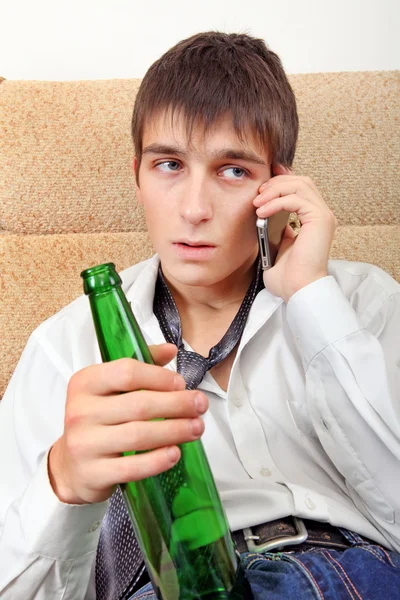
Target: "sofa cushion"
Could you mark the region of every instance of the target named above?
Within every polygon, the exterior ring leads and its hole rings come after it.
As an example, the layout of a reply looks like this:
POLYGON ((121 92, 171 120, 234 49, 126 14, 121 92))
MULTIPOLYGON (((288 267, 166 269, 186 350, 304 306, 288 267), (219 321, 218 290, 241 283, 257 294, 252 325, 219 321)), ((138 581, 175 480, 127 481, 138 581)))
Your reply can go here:
MULTIPOLYGON (((38 81, 3 81, 0 85, 0 180, 2 184, 0 188, 0 229, 15 233, 71 233, 145 231, 143 211, 134 203, 134 184, 132 170, 133 149, 130 134, 131 112, 140 80, 116 80, 105 81, 42 82, 38 81)), ((297 97, 300 120, 300 133, 294 167, 297 173, 310 175, 337 216, 341 225, 395 224, 400 222, 400 183, 398 175, 399 156, 400 72, 381 72, 302 74, 289 76, 297 97)))
POLYGON ((83 293, 80 271, 104 262, 114 262, 120 271, 135 263, 150 257, 154 253, 147 232, 120 233, 37 235, 0 235, 0 357, 0 398, 2 397, 9 379, 31 332, 43 321, 83 293))
POLYGON ((3 183, 0 188, 0 229, 15 233, 31 234, 146 231, 142 209, 136 206, 132 173, 133 149, 130 134, 131 115, 139 80, 120 80, 75 82, 7 81, 0 83, 0 179, 3 183))

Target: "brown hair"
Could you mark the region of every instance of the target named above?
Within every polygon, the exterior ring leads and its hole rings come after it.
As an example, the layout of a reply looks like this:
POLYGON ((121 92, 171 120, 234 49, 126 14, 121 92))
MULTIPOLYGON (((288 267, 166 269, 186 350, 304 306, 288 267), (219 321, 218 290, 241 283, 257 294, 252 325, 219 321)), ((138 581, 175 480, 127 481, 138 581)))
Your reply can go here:
POLYGON ((298 132, 298 119, 295 97, 278 56, 267 47, 263 40, 254 38, 246 34, 231 34, 216 32, 198 33, 176 44, 151 66, 144 77, 137 95, 132 120, 132 134, 137 160, 137 175, 141 164, 142 141, 145 124, 158 113, 171 110, 171 119, 177 113, 184 113, 189 138, 194 125, 201 122, 205 130, 219 118, 229 112, 232 116, 234 128, 241 140, 249 129, 263 146, 269 149, 271 165, 281 164, 290 168, 293 162, 298 132))

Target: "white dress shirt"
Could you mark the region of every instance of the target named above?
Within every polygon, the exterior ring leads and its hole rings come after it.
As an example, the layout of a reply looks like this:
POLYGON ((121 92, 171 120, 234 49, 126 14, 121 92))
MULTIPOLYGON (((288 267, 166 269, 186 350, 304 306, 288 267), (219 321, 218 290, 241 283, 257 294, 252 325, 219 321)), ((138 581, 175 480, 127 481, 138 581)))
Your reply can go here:
MULTIPOLYGON (((209 398, 203 441, 232 531, 289 515, 317 520, 348 528, 400 552, 400 285, 379 268, 366 264, 331 260, 328 275, 297 292, 287 304, 263 289, 254 300, 231 372, 227 393, 222 390, 208 372, 200 386, 209 398)), ((52 491, 47 474, 47 450, 62 433, 67 383, 74 372, 101 360, 87 298, 82 296, 40 326, 31 336, 0 406, 0 597, 4 600, 91 600, 95 598, 93 567, 102 519, 108 503, 77 506, 62 504, 52 491)), ((159 260, 157 256, 121 272, 125 292, 149 344, 164 341, 152 307, 159 260)))

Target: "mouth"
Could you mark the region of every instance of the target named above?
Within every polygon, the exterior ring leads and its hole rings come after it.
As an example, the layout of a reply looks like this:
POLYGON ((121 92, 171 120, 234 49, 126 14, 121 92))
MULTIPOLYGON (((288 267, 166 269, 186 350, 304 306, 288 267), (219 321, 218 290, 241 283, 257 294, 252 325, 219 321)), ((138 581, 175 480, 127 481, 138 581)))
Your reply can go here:
POLYGON ((181 240, 174 242, 174 244, 193 248, 201 248, 205 247, 207 248, 211 248, 215 247, 215 245, 207 242, 208 241, 194 241, 184 240, 181 240))
POLYGON ((210 260, 214 254, 216 249, 216 246, 204 240, 181 240, 173 242, 173 246, 178 256, 181 260, 197 261, 210 260))

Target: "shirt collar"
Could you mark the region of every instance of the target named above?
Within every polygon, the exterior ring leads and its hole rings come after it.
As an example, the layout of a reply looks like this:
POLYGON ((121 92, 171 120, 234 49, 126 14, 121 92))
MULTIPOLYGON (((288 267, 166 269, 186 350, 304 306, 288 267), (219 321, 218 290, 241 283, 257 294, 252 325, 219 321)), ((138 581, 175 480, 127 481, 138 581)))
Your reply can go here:
POLYGON ((268 290, 264 288, 257 295, 250 310, 244 331, 240 342, 238 355, 240 351, 263 325, 267 321, 283 302, 282 298, 273 295, 268 290))
MULTIPOLYGON (((160 260, 156 253, 147 263, 141 271, 136 279, 126 292, 128 300, 131 303, 132 309, 140 325, 150 336, 154 343, 161 343, 165 341, 159 326, 158 321, 153 312, 153 305, 155 288, 160 260)), ((246 324, 240 343, 238 354, 255 334, 283 302, 281 298, 273 295, 268 290, 264 288, 257 295, 250 310, 246 324)))
POLYGON ((127 298, 137 319, 142 326, 154 316, 153 309, 153 304, 155 288, 160 260, 157 254, 150 259, 141 271, 136 279, 126 292, 127 298))

